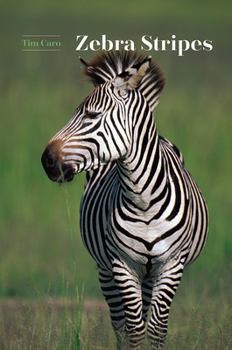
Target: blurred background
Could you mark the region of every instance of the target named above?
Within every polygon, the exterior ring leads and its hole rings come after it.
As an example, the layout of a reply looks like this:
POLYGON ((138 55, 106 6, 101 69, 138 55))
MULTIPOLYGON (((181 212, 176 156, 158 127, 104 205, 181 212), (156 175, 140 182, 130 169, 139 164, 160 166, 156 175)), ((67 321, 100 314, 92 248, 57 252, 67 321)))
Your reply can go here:
MULTIPOLYGON (((43 150, 51 137, 69 121, 75 109, 86 95, 92 91, 93 87, 80 72, 79 54, 87 61, 96 53, 90 50, 81 53, 76 51, 76 35, 88 35, 91 40, 100 38, 103 33, 110 39, 133 40, 139 48, 143 34, 168 40, 175 34, 177 40, 212 40, 214 48, 211 52, 187 50, 182 58, 174 51, 148 51, 161 66, 168 80, 155 115, 159 133, 177 145, 183 154, 186 166, 193 176, 206 198, 210 215, 210 229, 207 245, 198 260, 185 272, 176 297, 182 303, 197 306, 211 301, 225 308, 232 308, 231 286, 232 282, 232 187, 231 183, 232 165, 231 137, 232 123, 231 111, 232 75, 231 69, 232 55, 232 38, 231 34, 232 8, 231 1, 155 1, 141 0, 112 2, 104 0, 31 2, 27 1, 20 2, 13 0, 1 3, 0 22, 1 51, 0 60, 0 88, 1 148, 0 175, 1 181, 0 204, 0 298, 34 298, 38 292, 59 297, 62 290, 62 274, 71 287, 75 285, 70 229, 64 187, 51 182, 46 176, 40 161, 43 150), (60 52, 23 52, 22 35, 35 35, 57 34, 61 43, 60 52)), ((84 298, 102 299, 95 264, 82 244, 79 229, 79 209, 84 183, 85 174, 79 174, 67 187, 77 267, 78 282, 80 286, 84 283, 84 298)))

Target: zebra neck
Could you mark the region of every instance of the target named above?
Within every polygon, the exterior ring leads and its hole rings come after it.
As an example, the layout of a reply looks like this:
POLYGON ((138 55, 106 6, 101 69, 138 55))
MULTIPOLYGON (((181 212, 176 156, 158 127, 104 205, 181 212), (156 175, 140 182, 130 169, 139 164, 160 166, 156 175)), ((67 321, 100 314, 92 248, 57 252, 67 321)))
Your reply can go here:
POLYGON ((141 141, 142 136, 138 137, 139 142, 133 144, 138 146, 135 152, 131 151, 131 155, 125 160, 118 162, 118 170, 121 186, 121 193, 124 203, 137 211, 149 211, 153 208, 155 211, 154 204, 156 203, 156 199, 164 189, 167 183, 166 178, 165 165, 159 145, 159 138, 154 124, 153 130, 148 131, 141 141))

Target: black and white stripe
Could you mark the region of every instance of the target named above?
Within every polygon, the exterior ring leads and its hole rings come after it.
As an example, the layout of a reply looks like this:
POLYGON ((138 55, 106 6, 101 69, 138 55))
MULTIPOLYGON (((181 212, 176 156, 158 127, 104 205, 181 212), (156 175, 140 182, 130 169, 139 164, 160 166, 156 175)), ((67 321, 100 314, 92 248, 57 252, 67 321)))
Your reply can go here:
POLYGON ((42 163, 50 179, 59 182, 64 180, 71 181, 74 175, 82 171, 87 171, 85 189, 81 204, 81 218, 80 222, 82 239, 89 252, 98 265, 100 285, 106 300, 110 308, 112 324, 117 336, 117 349, 122 349, 125 343, 131 349, 139 349, 144 339, 148 310, 151 305, 151 315, 146 328, 152 349, 162 349, 166 337, 169 309, 184 269, 194 261, 202 250, 206 242, 208 231, 208 217, 207 208, 203 197, 195 182, 185 167, 182 155, 172 143, 158 135, 153 114, 164 85, 164 80, 159 69, 149 57, 131 53, 111 52, 107 54, 101 54, 89 63, 84 62, 84 73, 92 79, 95 89, 78 107, 69 123, 50 141, 42 157, 42 163))

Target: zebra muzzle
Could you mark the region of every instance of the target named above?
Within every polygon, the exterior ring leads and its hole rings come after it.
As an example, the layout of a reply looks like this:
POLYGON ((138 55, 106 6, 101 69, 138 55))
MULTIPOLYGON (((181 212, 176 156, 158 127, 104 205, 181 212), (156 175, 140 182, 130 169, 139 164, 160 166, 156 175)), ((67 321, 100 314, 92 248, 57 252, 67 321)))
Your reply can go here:
POLYGON ((54 147, 51 147, 51 145, 48 145, 43 154, 41 160, 42 164, 47 175, 51 181, 61 183, 66 181, 68 182, 72 180, 74 176, 75 172, 74 169, 71 164, 66 164, 64 163, 62 158, 58 153, 54 151, 54 147))

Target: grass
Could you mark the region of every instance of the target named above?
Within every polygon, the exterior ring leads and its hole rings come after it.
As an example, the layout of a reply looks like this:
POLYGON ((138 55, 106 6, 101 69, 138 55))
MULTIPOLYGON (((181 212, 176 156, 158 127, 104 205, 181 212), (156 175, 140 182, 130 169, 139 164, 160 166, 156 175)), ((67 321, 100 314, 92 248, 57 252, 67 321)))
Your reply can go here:
MULTIPOLYGON (((79 325, 78 321, 73 319, 74 312, 78 306, 75 302, 70 299, 65 299, 65 316, 62 301, 50 297, 42 296, 39 302, 31 302, 20 300, 8 302, 8 307, 1 310, 0 319, 1 330, 0 345, 0 349, 55 349, 60 350, 67 349, 78 350, 113 349, 115 345, 115 338, 110 324, 108 310, 102 304, 97 302, 93 303, 89 306, 84 304, 84 310, 82 316, 82 330, 80 334, 78 329, 79 325), (77 339, 80 335, 80 344, 77 343, 77 339)), ((181 307, 173 305, 172 314, 175 314, 175 318, 171 317, 169 323, 169 331, 166 343, 165 349, 174 350, 180 349, 187 350, 227 350, 231 349, 232 343, 231 325, 232 319, 231 308, 227 309, 219 323, 215 319, 215 315, 218 315, 218 305, 211 303, 202 308, 198 308, 182 305, 181 307)), ((146 339, 142 349, 144 350, 149 347, 146 339)))
POLYGON ((91 310, 88 304, 82 317, 82 330, 80 339, 78 319, 74 319, 74 311, 78 306, 74 300, 69 299, 65 299, 65 315, 63 301, 60 299, 54 299, 50 297, 42 296, 39 301, 33 302, 18 300, 9 302, 1 312, 0 319, 1 330, 0 333, 0 348, 3 349, 57 349, 61 350, 66 349, 76 350, 83 349, 107 348, 111 348, 110 344, 115 343, 113 332, 110 325, 105 308, 101 308, 101 304, 91 305, 91 310))
MULTIPOLYGON (((80 350, 81 348, 81 331, 82 319, 83 303, 84 283, 82 289, 82 294, 79 293, 78 282, 77 269, 75 251, 74 247, 73 234, 73 228, 72 230, 70 211, 68 194, 67 187, 67 183, 65 183, 62 169, 60 166, 60 171, 62 175, 63 181, 63 185, 65 192, 67 212, 69 221, 70 235, 72 247, 73 259, 74 268, 75 284, 75 292, 77 304, 77 313, 74 309, 73 301, 71 305, 72 307, 72 325, 70 339, 70 348, 80 350), (76 322, 76 313, 77 315, 77 325, 76 322)), ((64 336, 66 346, 67 348, 68 340, 66 321, 66 308, 65 301, 66 295, 65 291, 64 274, 63 275, 63 294, 63 302, 64 318, 65 322, 64 323, 65 327, 63 338, 64 336)))
MULTIPOLYGON (((138 44, 143 34, 168 38, 173 34, 182 39, 212 39, 215 46, 211 53, 189 51, 181 58, 174 52, 149 52, 162 66, 168 81, 155 115, 159 133, 176 144, 183 153, 187 167, 195 178, 207 201, 210 215, 210 230, 208 242, 201 256, 184 274, 171 309, 166 349, 230 349, 232 345, 231 323, 232 305, 231 291, 232 277, 231 204, 232 192, 231 179, 232 167, 231 134, 232 124, 231 92, 232 80, 231 73, 232 45, 230 33, 231 21, 230 3, 226 1, 220 2, 194 4, 178 1, 169 6, 164 2, 158 4, 145 2, 136 7, 138 1, 125 3, 119 2, 111 7, 103 1, 78 4, 75 9, 72 0, 64 6, 60 2, 38 3, 32 6, 26 0, 21 6, 13 0, 11 9, 8 3, 3 3, 0 23, 1 43, 0 72, 1 114, 0 163, 1 190, 0 209, 0 296, 4 301, 0 306, 0 349, 59 349, 78 348, 77 338, 80 334, 81 349, 112 349, 115 341, 109 318, 109 312, 104 308, 95 264, 82 245, 79 229, 79 205, 84 186, 84 174, 76 176, 73 182, 67 185, 70 214, 67 213, 65 189, 48 181, 39 160, 49 139, 68 122, 75 108, 92 89, 79 72, 79 62, 75 39, 77 34, 87 34, 92 40, 104 34, 113 39, 132 39, 138 44), (61 53, 21 53, 21 34, 61 33, 62 47, 61 53), (97 310, 95 305, 101 305, 102 311, 97 310), (81 296, 84 306, 81 312, 81 296), (82 294, 82 283, 86 288, 82 294), (72 229, 72 239, 70 235, 70 225, 72 229), (87 308, 89 300, 93 303, 87 308)), ((95 53, 88 51, 81 54, 86 61, 95 53)))

